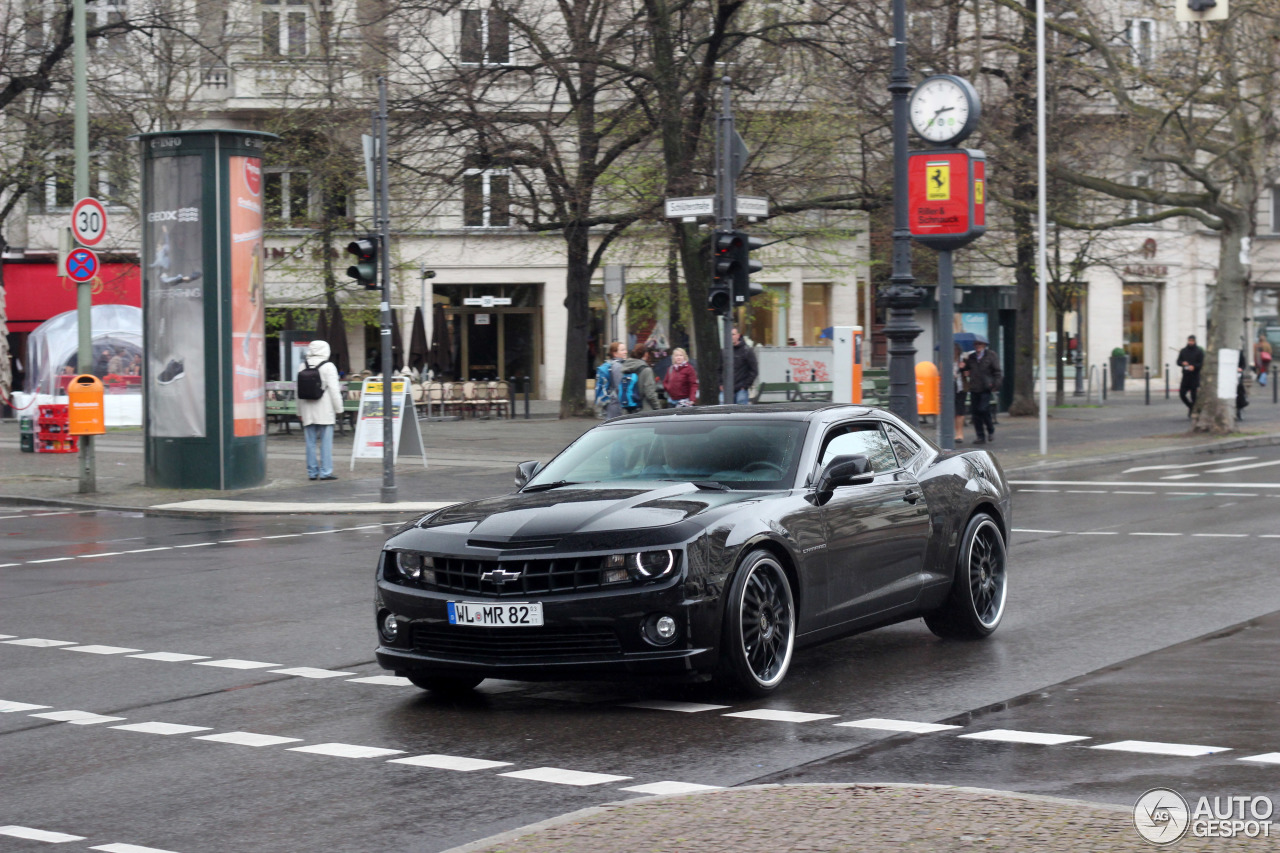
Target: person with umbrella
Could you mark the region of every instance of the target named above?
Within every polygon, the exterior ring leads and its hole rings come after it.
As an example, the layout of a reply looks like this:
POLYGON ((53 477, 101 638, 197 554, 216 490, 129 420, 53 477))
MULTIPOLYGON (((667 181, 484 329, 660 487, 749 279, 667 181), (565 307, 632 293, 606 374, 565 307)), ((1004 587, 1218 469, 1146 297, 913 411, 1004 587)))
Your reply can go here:
POLYGON ((966 354, 961 370, 968 378, 972 412, 977 444, 983 444, 994 440, 995 425, 992 416, 992 395, 1000 388, 1003 378, 998 355, 988 347, 987 339, 983 335, 973 334, 974 351, 966 354))

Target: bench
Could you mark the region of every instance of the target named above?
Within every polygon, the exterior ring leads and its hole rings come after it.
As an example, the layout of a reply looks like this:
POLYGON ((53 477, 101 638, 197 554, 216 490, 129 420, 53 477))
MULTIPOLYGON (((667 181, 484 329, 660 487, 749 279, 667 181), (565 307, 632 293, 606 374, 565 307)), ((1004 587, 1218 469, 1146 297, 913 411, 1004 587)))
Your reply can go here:
POLYGON ((797 390, 797 383, 791 382, 761 382, 758 388, 755 403, 791 402, 797 390))
MULTIPOLYGON (((299 419, 296 395, 296 382, 267 382, 266 386, 267 396, 265 403, 268 422, 274 421, 283 425, 285 434, 291 434, 291 422, 299 419)), ((350 421, 354 430, 355 419, 359 409, 359 399, 344 399, 344 412, 336 420, 340 435, 345 433, 345 422, 350 421)))

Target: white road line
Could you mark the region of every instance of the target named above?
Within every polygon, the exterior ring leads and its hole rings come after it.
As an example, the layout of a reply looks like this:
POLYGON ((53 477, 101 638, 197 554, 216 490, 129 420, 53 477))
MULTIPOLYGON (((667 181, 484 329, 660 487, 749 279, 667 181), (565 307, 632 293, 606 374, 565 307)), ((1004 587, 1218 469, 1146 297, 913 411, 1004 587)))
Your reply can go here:
POLYGON ((1274 461, 1261 462, 1245 465, 1239 465, 1222 468, 1217 468, 1205 471, 1206 474, 1214 474, 1229 473, 1244 470, 1280 465, 1280 460, 1272 460, 1274 461))
POLYGON ((123 717, 107 716, 76 710, 65 710, 39 713, 28 715, 32 717, 79 725, 93 725, 108 722, 114 722, 127 719, 123 717))
POLYGON ((801 723, 834 718, 838 716, 834 714, 823 714, 765 709, 759 709, 725 714, 721 716, 758 720, 801 723))
POLYGON ((1169 492, 1168 495, 1185 496, 1206 496, 1209 494, 1205 492, 1169 492))
POLYGON ((1089 747, 1093 749, 1185 757, 1194 757, 1229 751, 1229 748, 1197 745, 1179 744, 1128 740, 1089 747))
POLYGON ((218 544, 231 544, 255 541, 260 541, 261 537, 252 537, 254 538, 249 538, 226 540, 219 540, 218 544))
POLYGON ((1078 533, 1078 535, 1097 536, 1103 536, 1118 535, 1118 531, 1083 531, 1078 533))
POLYGON ((1157 494, 1153 491, 1143 491, 1115 490, 1113 494, 1134 495, 1152 495, 1157 494))
POLYGON ((189 548, 211 546, 217 544, 216 542, 203 542, 201 543, 192 543, 180 545, 172 546, 175 548, 189 548))
POLYGON ((63 650, 101 655, 112 655, 141 652, 141 649, 110 646, 104 645, 84 645, 80 646, 63 647, 63 650))
POLYGON ((1280 534, 1259 534, 1257 538, 1280 538, 1280 534))
POLYGON ((491 769, 503 766, 511 766, 511 762, 495 761, 440 754, 428 754, 404 758, 390 759, 388 763, 400 764, 463 772, 491 769))
POLYGON ((0 713, 10 713, 31 710, 39 710, 51 707, 49 706, 39 705, 1 700, 0 700, 0 713))
POLYGON ((651 795, 666 795, 690 793, 712 790, 719 790, 718 786, 712 786, 671 781, 661 781, 659 782, 622 788, 622 790, 651 795))
POLYGON ((63 641, 35 638, 24 638, 26 639, 8 640, 2 641, 6 644, 24 646, 45 648, 63 646, 79 645, 78 643, 67 641, 63 641))
POLYGON ((548 767, 540 767, 531 769, 499 774, 497 775, 513 778, 576 786, 590 786, 628 780, 633 777, 568 770, 548 767))
POLYGON ((162 850, 162 849, 122 843, 113 843, 89 848, 91 850, 103 851, 103 853, 173 853, 173 851, 162 850))
POLYGON ((159 546, 157 547, 152 547, 148 548, 131 550, 123 552, 125 554, 133 554, 144 553, 167 550, 171 550, 174 546, 159 546))
POLYGON ((36 841, 51 843, 61 843, 73 841, 85 840, 86 837, 54 832, 14 825, 0 826, 0 835, 36 841))
POLYGON ((962 727, 954 725, 925 723, 909 721, 879 718, 869 718, 834 724, 838 727, 848 727, 911 733, 924 734, 956 729, 962 727))
POLYGON ((1089 737, 1025 731, 997 729, 983 732, 962 735, 958 738, 977 740, 1042 745, 1059 745, 1089 739, 1089 737))
POLYGON ((238 659, 221 659, 217 660, 201 661, 192 665, 206 666, 242 670, 260 669, 281 666, 281 664, 254 661, 238 659))
POLYGON ((18 635, 8 635, 0 634, 0 640, 9 639, 15 638, 18 635))
POLYGON ((111 556, 117 556, 122 554, 122 552, 98 552, 100 553, 85 554, 77 556, 80 559, 84 559, 111 556))
POLYGON ((1172 532, 1132 532, 1127 535, 1136 536, 1145 536, 1168 537, 1179 537, 1183 535, 1182 533, 1172 532))
POLYGON ((714 710, 721 710, 732 706, 662 700, 645 700, 637 702, 625 703, 621 707, 627 707, 652 710, 671 711, 685 713, 696 713, 714 710))
POLYGON ((1217 533, 1194 533, 1190 536, 1204 538, 1248 538, 1250 534, 1239 534, 1217 533))
POLYGON ((239 731, 234 731, 210 735, 197 736, 192 739, 255 747, 273 746, 293 742, 301 742, 300 738, 283 737, 239 731))
POLYGON ((1236 760, 1273 764, 1280 764, 1280 752, 1274 752, 1251 756, 1243 757, 1236 760))
POLYGON ((353 679, 348 679, 348 683, 359 683, 389 686, 412 686, 412 682, 406 678, 394 676, 371 676, 353 679))
POLYGON ((1194 473, 1188 473, 1172 475, 1161 477, 1162 480, 1182 480, 1200 476, 1199 472, 1194 473))
POLYGON ((1109 492, 1105 490, 1077 490, 1069 489, 1065 491, 1068 493, 1083 494, 1106 494, 1109 492))
MULTIPOLYGON (((1087 480, 1010 480, 1006 482, 1012 486, 1070 486, 1087 487, 1110 486, 1116 487, 1147 488, 1157 487, 1162 488, 1176 487, 1180 484, 1160 480, 1156 481, 1109 481, 1087 480)), ((1216 488, 1235 488, 1280 489, 1280 483, 1225 482, 1209 484, 1216 488)))
POLYGON ((303 534, 297 533, 293 533, 289 534, 283 534, 260 537, 263 539, 278 539, 299 537, 303 534))
POLYGON ((380 748, 333 742, 289 748, 289 751, 293 751, 337 757, 352 758, 374 758, 397 754, 403 754, 404 750, 380 748))
POLYGON ((1017 491, 1022 492, 1045 493, 1058 493, 1062 490, 1056 489, 1035 489, 1021 488, 1017 491))
POLYGON ((1185 464, 1170 464, 1134 467, 1120 473, 1126 474, 1144 471, 1165 470, 1174 470, 1195 467, 1208 467, 1252 460, 1258 457, 1248 456, 1250 457, 1238 457, 1227 459, 1185 464))
POLYGON ((66 561, 73 560, 73 557, 57 557, 53 558, 47 558, 43 559, 26 561, 28 565, 48 563, 62 561, 66 561))
POLYGON ((1054 534, 1062 532, 1057 530, 1037 529, 1013 528, 1010 532, 1021 533, 1031 533, 1054 534))
POLYGON ((20 563, 13 562, 15 563, 4 563, 0 564, 0 568, 7 567, 11 567, 23 565, 20 563))
POLYGON ((199 731, 210 731, 212 727, 186 725, 158 722, 128 724, 108 727, 112 729, 167 736, 178 734, 187 734, 199 731))
POLYGON ((1214 492, 1213 495, 1216 496, 1250 497, 1255 497, 1260 496, 1256 493, 1242 493, 1220 492, 1214 492))
POLYGON ((136 654, 127 656, 132 658, 168 662, 183 662, 199 660, 207 660, 209 656, 166 652, 151 652, 153 653, 136 654))
POLYGON ((308 667, 293 667, 282 669, 272 670, 271 673, 282 674, 313 679, 323 679, 353 675, 357 673, 323 669, 308 667))

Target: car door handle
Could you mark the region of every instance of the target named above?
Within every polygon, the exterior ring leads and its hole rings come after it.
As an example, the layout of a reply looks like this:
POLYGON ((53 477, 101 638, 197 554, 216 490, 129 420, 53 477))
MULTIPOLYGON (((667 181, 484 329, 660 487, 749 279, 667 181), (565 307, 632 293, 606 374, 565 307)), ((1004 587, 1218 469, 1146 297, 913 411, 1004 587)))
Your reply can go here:
POLYGON ((908 489, 903 496, 903 500, 911 504, 915 504, 922 496, 920 492, 914 489, 908 489))

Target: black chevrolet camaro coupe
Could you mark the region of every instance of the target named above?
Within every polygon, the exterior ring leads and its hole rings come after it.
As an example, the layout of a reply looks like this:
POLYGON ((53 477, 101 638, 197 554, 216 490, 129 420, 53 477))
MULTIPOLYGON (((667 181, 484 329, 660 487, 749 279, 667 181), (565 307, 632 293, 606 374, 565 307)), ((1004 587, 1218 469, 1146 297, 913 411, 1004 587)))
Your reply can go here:
POLYGON ((700 681, 713 676, 752 695, 766 695, 784 681, 796 648, 920 616, 939 637, 981 638, 996 630, 1005 607, 1010 495, 998 462, 986 451, 944 452, 886 411, 858 406, 798 404, 671 409, 617 418, 588 431, 545 466, 529 461, 518 466, 515 493, 443 508, 408 525, 386 541, 377 570, 378 663, 428 690, 467 691, 487 677, 527 680, 596 679, 658 676, 700 681))

